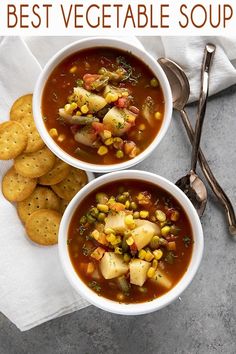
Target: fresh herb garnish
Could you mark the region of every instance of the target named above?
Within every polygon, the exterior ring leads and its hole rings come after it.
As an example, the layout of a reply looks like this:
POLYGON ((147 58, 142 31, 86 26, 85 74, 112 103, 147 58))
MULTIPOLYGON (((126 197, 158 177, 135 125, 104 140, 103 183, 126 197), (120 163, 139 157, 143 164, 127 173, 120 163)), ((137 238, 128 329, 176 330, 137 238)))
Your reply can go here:
POLYGON ((132 66, 129 64, 123 56, 118 56, 116 59, 116 63, 124 69, 126 69, 125 70, 127 74, 122 81, 126 81, 126 80, 130 82, 131 84, 136 85, 138 81, 138 80, 141 76, 141 73, 134 73, 135 70, 133 70, 132 66))
POLYGON ((99 293, 100 291, 101 293, 101 287, 94 279, 92 282, 91 280, 88 284, 89 287, 95 291, 99 293))
POLYGON ((173 253, 174 252, 169 251, 169 253, 168 251, 165 257, 165 261, 170 264, 173 264, 174 262, 174 257, 175 257, 173 253))
POLYGON ((188 236, 184 236, 183 239, 184 244, 187 249, 192 242, 191 238, 188 236))
POLYGON ((85 245, 87 244, 84 244, 82 248, 82 251, 83 255, 88 256, 90 255, 91 251, 92 250, 85 245))

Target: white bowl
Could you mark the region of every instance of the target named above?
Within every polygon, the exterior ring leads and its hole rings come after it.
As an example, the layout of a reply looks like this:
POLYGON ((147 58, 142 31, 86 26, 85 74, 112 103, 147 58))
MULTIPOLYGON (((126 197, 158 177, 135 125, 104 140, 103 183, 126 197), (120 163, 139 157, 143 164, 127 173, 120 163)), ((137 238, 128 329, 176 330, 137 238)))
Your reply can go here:
POLYGON ((78 41, 64 48, 55 55, 51 59, 44 68, 39 77, 36 84, 33 97, 33 112, 36 125, 41 136, 45 143, 54 154, 67 163, 77 168, 90 171, 104 173, 128 168, 135 165, 144 159, 156 148, 163 138, 167 131, 171 120, 172 110, 172 98, 169 83, 164 72, 156 60, 143 49, 141 49, 136 46, 121 40, 108 38, 100 38, 91 38, 78 41), (165 103, 165 107, 163 121, 161 128, 157 135, 150 145, 141 153, 133 159, 120 163, 108 165, 102 165, 85 162, 75 158, 67 153, 57 145, 48 132, 42 118, 41 105, 43 91, 48 78, 55 67, 64 59, 72 54, 84 49, 96 47, 109 47, 131 52, 135 56, 142 60, 152 71, 159 81, 163 92, 165 103))
POLYGON ((68 206, 62 219, 59 234, 59 254, 62 266, 69 281, 78 293, 92 304, 104 310, 114 313, 126 315, 135 315, 153 312, 166 306, 177 298, 187 287, 191 282, 199 267, 203 252, 203 234, 201 224, 197 213, 190 201, 182 191, 172 183, 166 179, 152 173, 141 171, 130 170, 126 171, 115 172, 104 175, 94 180, 84 187, 73 199, 68 206), (122 304, 100 296, 90 289, 80 278, 76 272, 71 262, 68 250, 67 240, 68 236, 68 229, 72 218, 78 206, 81 202, 89 193, 107 183, 117 181, 123 180, 131 179, 140 180, 146 182, 150 182, 166 190, 177 199, 185 211, 190 221, 193 233, 193 248, 191 260, 187 270, 178 283, 168 292, 156 299, 150 302, 131 304, 122 304))

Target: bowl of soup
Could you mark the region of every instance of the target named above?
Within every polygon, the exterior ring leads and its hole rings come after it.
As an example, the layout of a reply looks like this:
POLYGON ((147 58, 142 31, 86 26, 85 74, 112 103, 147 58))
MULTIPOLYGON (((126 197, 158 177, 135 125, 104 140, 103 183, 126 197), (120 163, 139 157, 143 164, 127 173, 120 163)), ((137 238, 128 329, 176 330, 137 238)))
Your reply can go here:
POLYGON ((156 148, 166 133, 170 123, 172 111, 172 104, 171 91, 165 74, 155 59, 150 56, 145 50, 121 40, 108 38, 91 38, 76 42, 63 49, 53 57, 45 67, 40 75, 35 88, 33 100, 33 109, 35 121, 40 134, 48 147, 60 158, 72 166, 94 172, 106 172, 128 168, 143 160, 156 148))
POLYGON ((63 217, 59 233, 59 253, 62 266, 68 279, 77 292, 84 298, 101 309, 118 314, 133 315, 148 313, 162 308, 177 298, 191 282, 200 264, 203 251, 203 234, 201 224, 196 211, 186 195, 172 183, 164 178, 149 172, 131 170, 110 173, 102 176, 91 182, 76 195, 69 205, 63 217))

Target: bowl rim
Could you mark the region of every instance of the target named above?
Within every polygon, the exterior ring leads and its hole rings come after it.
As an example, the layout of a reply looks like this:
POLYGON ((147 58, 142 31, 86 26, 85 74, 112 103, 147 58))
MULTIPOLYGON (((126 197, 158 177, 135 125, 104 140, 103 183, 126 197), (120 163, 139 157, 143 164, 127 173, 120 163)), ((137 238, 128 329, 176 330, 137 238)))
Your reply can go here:
POLYGON ((185 194, 175 185, 165 178, 150 172, 135 170, 125 170, 107 174, 97 178, 88 184, 82 189, 78 193, 69 204, 63 216, 59 231, 58 246, 60 261, 65 274, 72 286, 80 295, 90 303, 108 312, 125 315, 138 315, 152 312, 160 309, 166 306, 175 300, 189 285, 193 279, 199 267, 202 258, 204 245, 203 232, 200 220, 196 211, 192 204, 185 194), (122 304, 98 295, 85 284, 76 272, 70 259, 67 242, 68 229, 72 218, 76 209, 83 199, 93 190, 112 181, 127 179, 134 179, 150 182, 155 184, 166 190, 176 198, 186 212, 192 227, 194 241, 192 255, 188 268, 179 281, 172 289, 163 295, 152 301, 148 302, 133 304, 122 304))
POLYGON ((159 144, 164 137, 169 127, 171 121, 173 105, 172 102, 172 94, 168 80, 163 70, 159 64, 145 49, 126 41, 123 39, 104 37, 88 37, 90 38, 81 39, 70 44, 64 47, 54 55, 52 57, 47 63, 40 74, 36 83, 33 95, 33 113, 36 126, 41 136, 45 143, 52 152, 61 159, 70 165, 87 171, 103 173, 129 168, 144 160, 159 144), (87 162, 77 159, 69 154, 64 150, 53 140, 48 131, 43 120, 41 109, 43 91, 48 78, 54 68, 64 59, 77 51, 78 51, 92 47, 109 47, 131 52, 135 56, 146 63, 158 78, 161 85, 165 101, 165 108, 163 121, 160 129, 153 141, 147 146, 147 148, 134 158, 128 161, 107 165, 101 165, 87 162))

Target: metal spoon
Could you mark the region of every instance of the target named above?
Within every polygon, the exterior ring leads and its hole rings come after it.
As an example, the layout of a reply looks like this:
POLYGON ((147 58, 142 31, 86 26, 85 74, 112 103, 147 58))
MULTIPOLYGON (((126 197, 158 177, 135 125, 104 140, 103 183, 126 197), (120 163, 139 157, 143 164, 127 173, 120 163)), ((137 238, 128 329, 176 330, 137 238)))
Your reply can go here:
POLYGON ((215 50, 215 45, 207 44, 205 48, 203 62, 202 67, 201 88, 201 92, 199 102, 199 106, 196 124, 194 142, 192 151, 191 164, 191 169, 187 175, 179 179, 176 183, 177 186, 184 191, 195 207, 199 215, 202 216, 207 202, 207 191, 205 185, 196 172, 196 168, 202 128, 205 116, 206 102, 208 96, 209 84, 209 73, 213 57, 215 50))
MULTIPOLYGON (((190 88, 188 79, 184 71, 178 64, 171 60, 166 58, 159 58, 158 61, 167 76, 171 87, 173 100, 173 106, 180 114, 189 139, 192 144, 194 139, 194 132, 185 109, 184 109, 188 101, 190 93, 190 88)), ((213 174, 201 149, 199 149, 198 157, 200 165, 204 175, 208 182, 212 190, 220 202, 224 207, 229 227, 229 231, 231 235, 236 235, 236 219, 233 207, 228 197, 217 181, 213 174)))

